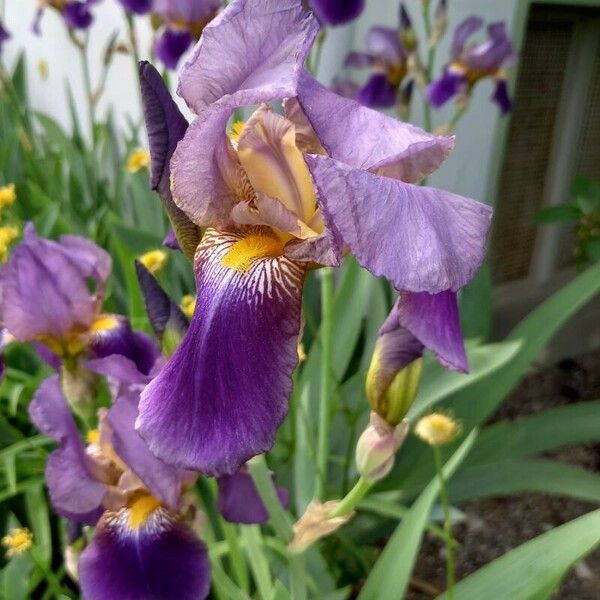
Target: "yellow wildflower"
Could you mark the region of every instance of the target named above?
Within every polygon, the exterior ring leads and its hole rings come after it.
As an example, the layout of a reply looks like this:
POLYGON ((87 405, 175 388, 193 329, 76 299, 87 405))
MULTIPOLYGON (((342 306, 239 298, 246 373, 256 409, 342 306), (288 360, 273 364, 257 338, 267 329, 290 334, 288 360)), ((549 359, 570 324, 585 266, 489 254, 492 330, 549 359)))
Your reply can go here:
POLYGON ((150 152, 144 149, 138 148, 129 156, 127 164, 127 169, 129 173, 136 173, 143 169, 148 168, 151 161, 150 152))
POLYGON ((139 257, 139 261, 153 274, 157 272, 163 268, 166 262, 168 257, 167 253, 163 250, 159 249, 155 249, 148 252, 139 257))
POLYGON ((7 547, 6 557, 10 558, 14 556, 20 555, 28 551, 32 544, 33 537, 31 532, 27 528, 12 529, 7 535, 3 537, 1 541, 3 546, 7 547))
POLYGON ((3 263, 7 260, 9 252, 9 247, 12 242, 18 237, 20 232, 18 227, 12 226, 2 226, 0 229, 0 262, 3 263))
POLYGON ((452 441, 461 432, 461 427, 459 423, 450 416, 442 413, 432 413, 421 418, 417 423, 415 429, 415 434, 424 441, 432 446, 438 446, 446 444, 452 441))
POLYGON ((14 203, 16 199, 16 191, 14 182, 10 184, 0 187, 0 208, 4 208, 14 203))
POLYGON ((188 318, 192 318, 195 310, 196 302, 196 297, 192 295, 188 294, 183 296, 180 303, 180 307, 182 311, 188 318))

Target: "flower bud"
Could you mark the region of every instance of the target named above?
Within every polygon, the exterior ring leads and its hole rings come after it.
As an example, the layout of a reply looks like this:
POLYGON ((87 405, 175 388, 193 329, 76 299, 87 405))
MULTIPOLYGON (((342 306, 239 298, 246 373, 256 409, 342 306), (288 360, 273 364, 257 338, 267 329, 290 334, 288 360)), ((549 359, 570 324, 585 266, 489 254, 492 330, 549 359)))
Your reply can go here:
POLYGON ((404 49, 409 53, 416 49, 418 42, 415 31, 412 25, 412 21, 404 3, 400 3, 400 40, 404 49))
POLYGON ((409 428, 408 421, 404 420, 395 427, 390 425, 376 413, 372 412, 370 416, 370 423, 359 438, 356 449, 356 458, 357 470, 362 477, 372 483, 376 482, 384 478, 393 468, 396 454, 406 437, 409 428))

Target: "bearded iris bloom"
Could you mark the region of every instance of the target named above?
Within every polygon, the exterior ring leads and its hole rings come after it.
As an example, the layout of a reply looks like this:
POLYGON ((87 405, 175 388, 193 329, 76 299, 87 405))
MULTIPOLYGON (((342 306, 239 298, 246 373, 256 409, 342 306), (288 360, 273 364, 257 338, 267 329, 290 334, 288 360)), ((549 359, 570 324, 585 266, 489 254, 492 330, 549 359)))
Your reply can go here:
POLYGON ((89 28, 93 22, 93 15, 91 11, 93 5, 98 3, 100 0, 40 0, 39 7, 32 25, 32 29, 37 35, 41 34, 41 21, 45 11, 48 8, 52 8, 61 14, 68 28, 76 30, 84 30, 89 28))
POLYGON ((155 0, 152 9, 165 23, 165 29, 157 41, 155 47, 156 55, 167 68, 175 69, 184 53, 188 50, 192 43, 199 38, 206 24, 214 17, 221 5, 220 0, 155 0))
POLYGON ((84 356, 103 357, 114 353, 123 354, 133 359, 140 370, 148 374, 159 352, 152 340, 143 333, 133 331, 125 317, 102 313, 106 282, 111 270, 111 258, 106 252, 91 242, 79 236, 66 235, 55 241, 39 237, 30 223, 25 228, 23 241, 16 247, 2 271, 2 296, 0 304, 3 325, 13 340, 34 343, 38 348, 43 347, 42 354, 54 367, 62 362, 71 366, 84 356))
POLYGON ((436 293, 461 288, 472 277, 482 261, 491 208, 444 191, 413 185, 438 167, 453 147, 453 138, 436 137, 340 97, 318 84, 302 67, 318 28, 314 17, 302 9, 299 0, 235 0, 205 30, 202 38, 182 73, 178 91, 199 117, 186 131, 186 125, 155 70, 145 63, 140 69, 152 158, 153 181, 163 198, 182 248, 199 232, 206 231, 193 255, 197 289, 196 309, 186 337, 160 373, 143 391, 137 428, 155 454, 167 462, 215 476, 236 473, 249 458, 271 449, 277 429, 286 415, 292 373, 297 364, 302 290, 306 270, 324 265, 337 266, 348 249, 372 274, 386 276, 399 291, 436 293), (227 123, 237 107, 260 105, 246 123, 227 132, 227 123), (285 99, 283 116, 266 103, 285 99), (237 68, 222 69, 224 57, 237 68))
POLYGON ((335 26, 345 24, 359 17, 363 11, 365 6, 365 0, 310 0, 309 5, 321 24, 335 26))
POLYGON ((435 107, 440 107, 453 97, 470 94, 476 83, 482 79, 489 77, 495 79, 496 85, 492 99, 498 106, 502 114, 506 114, 511 108, 511 102, 508 93, 505 68, 514 60, 514 54, 511 43, 507 35, 504 23, 493 23, 488 26, 488 39, 482 43, 470 45, 466 45, 469 37, 482 27, 483 21, 479 17, 471 16, 464 20, 456 29, 451 48, 451 61, 445 68, 441 77, 430 85, 427 92, 428 101, 435 107))

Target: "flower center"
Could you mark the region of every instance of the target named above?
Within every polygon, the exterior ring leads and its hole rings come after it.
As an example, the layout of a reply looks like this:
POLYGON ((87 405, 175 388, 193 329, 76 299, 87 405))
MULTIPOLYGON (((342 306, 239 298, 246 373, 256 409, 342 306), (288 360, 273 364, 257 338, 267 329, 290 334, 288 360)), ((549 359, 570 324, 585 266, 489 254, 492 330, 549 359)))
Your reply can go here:
POLYGON ((152 496, 144 494, 133 501, 129 508, 128 525, 133 529, 138 529, 146 524, 153 512, 161 506, 160 501, 152 496))
POLYGON ((283 243, 277 238, 272 236, 253 233, 235 242, 221 260, 222 265, 243 273, 247 272, 253 262, 260 258, 271 257, 277 257, 283 255, 283 243))

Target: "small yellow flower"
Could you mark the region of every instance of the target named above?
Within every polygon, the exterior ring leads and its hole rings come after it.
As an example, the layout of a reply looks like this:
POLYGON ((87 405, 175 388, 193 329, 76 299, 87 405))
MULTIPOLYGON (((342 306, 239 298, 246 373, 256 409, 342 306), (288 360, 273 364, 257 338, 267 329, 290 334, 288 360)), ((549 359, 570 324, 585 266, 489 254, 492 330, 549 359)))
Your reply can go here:
POLYGON ((18 237, 20 232, 18 227, 12 226, 2 226, 0 229, 0 263, 6 262, 9 252, 9 247, 12 242, 18 237))
POLYGON ((16 194, 15 183, 10 183, 10 184, 0 187, 0 208, 4 208, 14 203, 17 197, 16 194))
POLYGON ((417 423, 414 431, 416 435, 431 446, 438 446, 446 444, 452 441, 461 432, 461 427, 459 423, 450 416, 442 413, 432 413, 421 418, 417 423))
POLYGON ((183 296, 180 303, 180 307, 182 311, 188 318, 192 318, 195 310, 196 302, 196 297, 192 295, 188 294, 188 295, 183 296))
POLYGON ((159 249, 155 249, 148 252, 139 257, 139 261, 153 274, 157 272, 163 268, 166 262, 168 257, 167 253, 163 250, 159 249))
POLYGON ((43 58, 40 58, 37 63, 37 69, 39 74, 42 81, 46 81, 48 79, 49 71, 49 66, 47 60, 43 58))
POLYGON ((129 156, 127 164, 127 169, 129 173, 136 173, 145 168, 149 167, 151 161, 150 152, 144 149, 138 148, 129 156))
POLYGON ((32 544, 33 538, 32 534, 27 528, 20 528, 18 529, 14 529, 4 536, 1 541, 3 546, 7 547, 6 557, 10 558, 14 556, 20 555, 28 551, 32 544))

